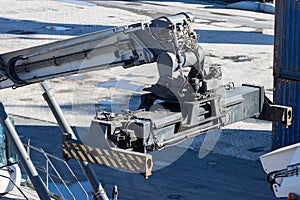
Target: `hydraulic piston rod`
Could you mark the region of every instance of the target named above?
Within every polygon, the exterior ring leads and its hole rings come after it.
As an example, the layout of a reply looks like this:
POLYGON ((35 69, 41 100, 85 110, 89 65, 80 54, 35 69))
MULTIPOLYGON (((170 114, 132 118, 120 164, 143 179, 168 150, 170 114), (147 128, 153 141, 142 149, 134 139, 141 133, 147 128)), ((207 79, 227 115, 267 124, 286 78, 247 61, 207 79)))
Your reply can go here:
MULTIPOLYGON (((41 82, 40 85, 43 91, 43 96, 48 105, 49 105, 50 109, 62 130, 63 134, 67 134, 70 135, 71 139, 76 140, 77 140, 77 138, 70 126, 68 124, 64 116, 60 107, 56 101, 50 90, 45 82, 41 82)), ((78 161, 81 168, 93 189, 94 193, 94 196, 98 199, 103 200, 107 200, 109 199, 100 182, 97 177, 97 176, 92 167, 88 162, 80 161, 78 161)))

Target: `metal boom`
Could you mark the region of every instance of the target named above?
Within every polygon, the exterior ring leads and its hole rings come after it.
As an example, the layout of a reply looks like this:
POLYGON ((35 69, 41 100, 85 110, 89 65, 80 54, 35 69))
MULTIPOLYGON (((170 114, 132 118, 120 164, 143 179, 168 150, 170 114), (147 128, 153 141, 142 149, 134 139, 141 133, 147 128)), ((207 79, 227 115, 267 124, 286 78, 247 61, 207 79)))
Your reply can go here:
POLYGON ((279 122, 287 126, 291 123, 292 112, 290 107, 273 105, 265 96, 263 87, 248 85, 237 87, 231 85, 224 87, 220 82, 222 75, 221 68, 217 66, 204 66, 204 52, 198 43, 197 35, 191 26, 195 17, 190 13, 180 13, 169 17, 161 17, 148 22, 114 28, 35 47, 7 53, 0 55, 0 89, 11 87, 16 88, 50 79, 88 71, 99 70, 121 65, 125 68, 156 62, 159 74, 159 79, 157 83, 143 90, 149 92, 141 96, 141 103, 138 110, 121 113, 109 113, 101 110, 91 123, 90 132, 84 139, 75 140, 69 132, 62 142, 63 156, 67 160, 73 158, 86 162, 92 162, 127 171, 141 173, 147 178, 151 173, 153 163, 151 152, 177 143, 186 139, 226 125, 252 117, 279 122))

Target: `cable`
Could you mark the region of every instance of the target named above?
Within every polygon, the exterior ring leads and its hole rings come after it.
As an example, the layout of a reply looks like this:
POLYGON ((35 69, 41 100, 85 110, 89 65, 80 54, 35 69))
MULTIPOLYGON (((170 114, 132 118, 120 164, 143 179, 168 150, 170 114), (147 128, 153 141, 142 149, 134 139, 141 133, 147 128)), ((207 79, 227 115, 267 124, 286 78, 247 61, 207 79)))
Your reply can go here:
POLYGON ((276 184, 280 186, 280 185, 276 180, 276 179, 289 177, 294 176, 299 176, 300 172, 300 167, 299 169, 300 163, 296 163, 298 164, 295 164, 287 166, 287 168, 280 170, 273 171, 267 174, 267 180, 270 185, 270 187, 274 194, 274 192, 273 185, 276 184))
POLYGON ((26 200, 28 200, 27 196, 26 196, 20 188, 21 187, 17 186, 17 184, 10 178, 12 177, 8 177, 0 174, 0 176, 6 178, 10 180, 10 183, 11 181, 14 185, 24 197, 26 200))

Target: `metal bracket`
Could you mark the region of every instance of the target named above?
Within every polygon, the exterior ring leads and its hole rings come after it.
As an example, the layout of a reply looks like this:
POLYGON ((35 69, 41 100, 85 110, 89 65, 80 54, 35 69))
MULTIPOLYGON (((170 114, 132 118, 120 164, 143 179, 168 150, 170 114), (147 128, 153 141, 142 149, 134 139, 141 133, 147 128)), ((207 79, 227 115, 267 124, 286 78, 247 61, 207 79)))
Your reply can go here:
POLYGON ((276 105, 272 103, 270 99, 267 99, 269 98, 265 96, 264 98, 264 102, 263 106, 262 111, 258 117, 258 119, 270 121, 279 123, 284 124, 287 129, 290 124, 291 126, 292 118, 292 107, 276 105))

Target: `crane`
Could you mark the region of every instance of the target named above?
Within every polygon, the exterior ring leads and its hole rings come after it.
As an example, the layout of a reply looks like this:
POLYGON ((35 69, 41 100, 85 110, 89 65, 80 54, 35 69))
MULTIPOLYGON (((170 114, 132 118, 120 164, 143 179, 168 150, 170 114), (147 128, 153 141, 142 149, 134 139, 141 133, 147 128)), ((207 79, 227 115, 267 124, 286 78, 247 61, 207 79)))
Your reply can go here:
MULTIPOLYGON (((21 87, 59 77, 96 70, 103 70, 109 67, 121 66, 128 68, 151 63, 157 63, 159 78, 157 82, 150 87, 144 89, 145 93, 141 97, 141 102, 137 110, 129 110, 122 113, 115 113, 99 110, 91 123, 88 135, 77 140, 68 128, 62 128, 64 133, 62 144, 63 156, 66 160, 74 159, 84 162, 91 162, 131 172, 142 173, 146 179, 150 176, 153 165, 151 152, 162 149, 210 130, 219 128, 238 121, 253 117, 260 119, 279 122, 286 126, 290 125, 291 121, 292 111, 290 107, 274 105, 265 95, 264 87, 246 84, 236 88, 232 83, 225 86, 221 84, 222 72, 219 66, 204 66, 205 52, 198 43, 198 36, 192 26, 195 17, 190 13, 180 13, 174 16, 162 17, 146 22, 123 26, 34 47, 6 53, 0 55, 0 89, 21 87)), ((53 98, 46 87, 42 87, 45 91, 44 96, 60 125, 64 127, 64 120, 53 98)))

